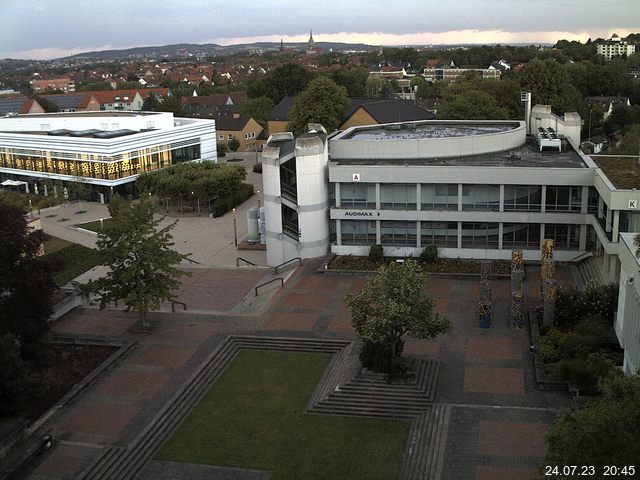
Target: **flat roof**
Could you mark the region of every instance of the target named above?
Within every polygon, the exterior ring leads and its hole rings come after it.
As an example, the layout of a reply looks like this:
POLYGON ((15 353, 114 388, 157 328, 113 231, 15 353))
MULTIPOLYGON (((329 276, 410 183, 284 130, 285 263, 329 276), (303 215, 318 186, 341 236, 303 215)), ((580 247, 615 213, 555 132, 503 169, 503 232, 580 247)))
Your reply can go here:
POLYGON ((638 157, 627 157, 611 156, 589 155, 592 159, 617 189, 636 189, 640 190, 640 165, 638 157))
POLYGON ((145 116, 158 115, 166 112, 131 111, 115 111, 105 110, 103 111, 79 112, 55 112, 49 113, 27 114, 22 114, 13 118, 41 118, 62 117, 72 118, 75 117, 128 117, 145 116))
POLYGON ((338 165, 395 165, 424 166, 470 166, 515 167, 558 168, 589 168, 582 158, 573 148, 566 139, 562 139, 562 151, 546 150, 540 151, 535 138, 528 136, 526 143, 517 148, 504 151, 467 156, 439 158, 422 158, 414 159, 410 158, 400 159, 350 159, 330 158, 331 163, 338 165))
POLYGON ((443 138, 464 137, 506 132, 518 128, 521 124, 517 122, 492 123, 467 121, 463 123, 437 122, 430 121, 429 123, 406 123, 367 127, 359 127, 341 138, 347 140, 378 141, 432 138, 443 138))

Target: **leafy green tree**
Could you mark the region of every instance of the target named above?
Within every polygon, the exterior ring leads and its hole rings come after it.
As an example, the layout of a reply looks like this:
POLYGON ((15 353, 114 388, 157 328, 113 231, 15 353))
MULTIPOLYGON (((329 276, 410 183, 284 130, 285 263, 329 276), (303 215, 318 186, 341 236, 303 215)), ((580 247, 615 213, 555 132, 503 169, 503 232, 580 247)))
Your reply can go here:
POLYGON ((242 115, 250 116, 260 124, 263 128, 267 128, 267 118, 274 107, 273 101, 269 97, 261 96, 263 97, 250 98, 241 104, 239 110, 242 115))
POLYGON ((381 266, 375 275, 369 279, 366 285, 359 293, 345 295, 345 302, 351 309, 353 326, 364 344, 361 358, 366 367, 369 360, 372 367, 394 374, 399 366, 404 345, 403 336, 408 334, 417 339, 430 339, 450 330, 451 324, 449 320, 434 311, 435 301, 424 294, 423 288, 426 274, 420 265, 415 260, 408 260, 403 263, 394 262, 381 266), (367 358, 372 350, 376 352, 373 359, 367 358))
POLYGON ((6 334, 0 338, 0 417, 4 415, 14 413, 18 407, 25 398, 29 390, 27 362, 21 357, 20 344, 19 340, 12 334, 6 334))
POLYGON ((231 140, 228 141, 228 147, 230 151, 235 152, 240 148, 240 142, 236 137, 232 137, 231 140))
POLYGON ((367 93, 366 86, 368 75, 368 69, 360 66, 349 66, 331 72, 330 77, 335 83, 346 88, 349 97, 365 97, 367 93))
POLYGON ((267 96, 276 104, 280 102, 285 96, 294 96, 304 90, 315 75, 304 67, 298 64, 288 63, 269 72, 261 78, 254 81, 249 84, 247 90, 248 96, 252 98, 267 96))
POLYGON ((505 119, 508 115, 505 109, 498 106, 496 101, 492 96, 485 92, 474 90, 466 90, 454 96, 446 96, 445 100, 438 110, 437 115, 438 119, 505 119))
POLYGON ((305 132, 309 123, 320 123, 329 131, 333 131, 340 126, 345 112, 349 104, 346 89, 326 77, 320 77, 308 83, 309 85, 296 99, 289 115, 290 120, 287 128, 298 134, 305 132))
POLYGON ((379 98, 384 97, 384 90, 385 82, 381 78, 369 77, 366 81, 365 85, 366 91, 366 96, 372 98, 379 98))
POLYGON ((560 113, 575 111, 580 110, 580 95, 576 88, 572 85, 569 77, 564 67, 554 60, 533 60, 524 67, 518 78, 523 89, 531 92, 533 103, 551 105, 554 110, 560 113))
POLYGON ((615 154, 626 155, 640 155, 640 124, 635 124, 626 131, 623 138, 620 143, 620 144, 611 149, 611 153, 615 154))
MULTIPOLYGON (((558 421, 548 437, 548 450, 545 464, 558 465, 587 465, 594 466, 599 474, 603 473, 603 468, 608 465, 637 465, 637 460, 640 456, 640 377, 625 378, 619 375, 609 377, 601 382, 601 396, 587 402, 584 407, 576 411, 569 411, 558 421)), ((579 478, 570 475, 563 478, 579 478)))
POLYGON ((23 343, 35 342, 48 328, 47 320, 52 310, 52 296, 57 287, 52 279, 53 267, 45 257, 40 256, 41 247, 46 238, 45 233, 41 230, 30 231, 20 208, 0 201, 0 273, 0 336, 9 333, 14 335, 23 343))
POLYGON ((54 113, 59 111, 59 107, 53 102, 44 97, 38 96, 34 96, 34 100, 36 100, 42 107, 46 113, 54 113))
POLYGON ((126 201, 120 197, 114 196, 109 206, 112 221, 105 224, 98 237, 97 245, 103 264, 109 267, 109 271, 105 276, 85 285, 86 291, 97 295, 102 309, 110 302, 121 300, 130 308, 139 313, 140 323, 143 328, 147 328, 146 313, 158 308, 162 301, 171 301, 176 299, 174 292, 180 285, 180 277, 188 274, 175 266, 189 257, 173 250, 172 238, 170 233, 176 222, 160 228, 161 219, 155 219, 152 205, 146 196, 136 203, 126 201))

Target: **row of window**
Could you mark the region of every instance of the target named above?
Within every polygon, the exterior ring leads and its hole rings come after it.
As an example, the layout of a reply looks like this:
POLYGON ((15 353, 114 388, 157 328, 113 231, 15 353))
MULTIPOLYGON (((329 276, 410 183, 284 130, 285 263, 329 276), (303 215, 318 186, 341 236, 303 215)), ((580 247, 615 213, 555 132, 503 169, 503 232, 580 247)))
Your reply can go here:
MULTIPOLYGON (((498 223, 461 222, 461 248, 494 249, 499 248, 500 231, 498 223)), ((540 248, 541 232, 541 224, 504 223, 502 230, 502 248, 536 249, 540 248)), ((432 244, 441 247, 458 248, 458 222, 420 222, 420 244, 424 246, 432 244)), ((380 243, 384 246, 402 246, 415 247, 417 243, 417 223, 405 221, 380 221, 380 243)), ((346 246, 353 245, 372 245, 377 243, 376 221, 342 220, 340 225, 341 231, 341 244, 346 246)), ((554 240, 555 248, 573 250, 579 248, 580 225, 545 224, 544 237, 554 240)))
POLYGON ((99 179, 114 180, 155 170, 175 164, 200 158, 200 145, 195 145, 169 150, 159 151, 155 149, 147 149, 131 152, 137 156, 123 155, 121 161, 104 162, 92 161, 89 155, 82 155, 82 160, 55 159, 57 158, 11 154, 0 150, 0 167, 22 170, 99 179))
MULTIPOLYGON (((542 187, 531 185, 504 185, 504 211, 542 211, 542 187)), ((500 211, 500 185, 471 185, 463 184, 461 202, 463 210, 479 210, 500 211)), ((420 184, 421 209, 435 209, 458 210, 459 194, 458 184, 420 184)), ((417 206, 417 184, 380 184, 380 209, 416 210, 417 206)), ((546 191, 545 211, 580 212, 582 200, 582 186, 547 186, 546 191)), ((376 208, 376 183, 340 183, 340 206, 345 207, 376 208)), ((590 212, 597 211, 597 192, 591 187, 588 200, 590 212)))
MULTIPOLYGON (((253 139, 256 138, 256 132, 249 132, 244 134, 245 140, 253 139)), ((220 134, 219 133, 218 138, 221 142, 225 140, 225 136, 224 134, 220 134)), ((231 134, 229 134, 226 136, 229 141, 233 139, 235 135, 231 134)))

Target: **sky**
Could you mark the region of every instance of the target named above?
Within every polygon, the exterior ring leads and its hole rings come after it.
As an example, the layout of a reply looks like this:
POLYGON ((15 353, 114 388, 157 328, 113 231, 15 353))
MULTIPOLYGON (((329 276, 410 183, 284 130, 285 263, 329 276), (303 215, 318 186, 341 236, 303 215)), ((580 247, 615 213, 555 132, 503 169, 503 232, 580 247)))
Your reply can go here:
POLYGON ((615 32, 621 36, 640 31, 640 2, 635 0, 402 0, 398 2, 373 0, 325 0, 317 1, 269 0, 0 0, 0 58, 51 59, 87 51, 182 43, 214 43, 225 45, 263 41, 306 42, 312 29, 314 40, 391 46, 472 43, 554 43, 560 39, 585 41, 589 38, 608 38, 615 32))

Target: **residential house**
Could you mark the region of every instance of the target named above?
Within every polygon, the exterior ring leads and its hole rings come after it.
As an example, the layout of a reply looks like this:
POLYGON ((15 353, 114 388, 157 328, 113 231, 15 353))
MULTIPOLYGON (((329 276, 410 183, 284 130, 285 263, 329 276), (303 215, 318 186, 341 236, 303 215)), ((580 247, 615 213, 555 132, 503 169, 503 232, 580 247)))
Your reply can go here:
POLYGON ((613 108, 617 106, 622 105, 630 106, 630 101, 628 97, 616 96, 596 96, 585 98, 585 103, 591 108, 595 108, 603 112, 603 120, 605 120, 610 116, 613 111, 613 108))
POLYGON ((216 123, 217 143, 227 143, 234 138, 238 139, 240 146, 238 150, 242 152, 260 151, 265 142, 264 137, 260 135, 263 129, 261 125, 251 117, 244 116, 237 114, 223 114, 213 117, 216 123))
MULTIPOLYGON (((435 118, 434 114, 408 100, 396 99, 364 98, 349 98, 350 104, 346 111, 339 128, 342 130, 354 126, 372 125, 392 122, 407 121, 430 120, 435 118)), ((287 131, 288 117, 294 103, 294 97, 285 97, 270 113, 267 119, 269 135, 287 131)))
POLYGON ((43 95, 41 97, 56 105, 58 107, 58 111, 63 112, 101 111, 100 104, 95 95, 88 92, 78 92, 80 93, 65 94, 43 95))
POLYGON ((41 79, 34 79, 30 81, 31 87, 34 93, 39 93, 48 89, 55 90, 60 90, 66 93, 69 92, 75 92, 75 84, 68 76, 63 78, 41 79))
POLYGON ((21 114, 36 114, 45 112, 44 108, 35 100, 25 97, 18 97, 14 98, 0 98, 0 116, 7 116, 21 114))

